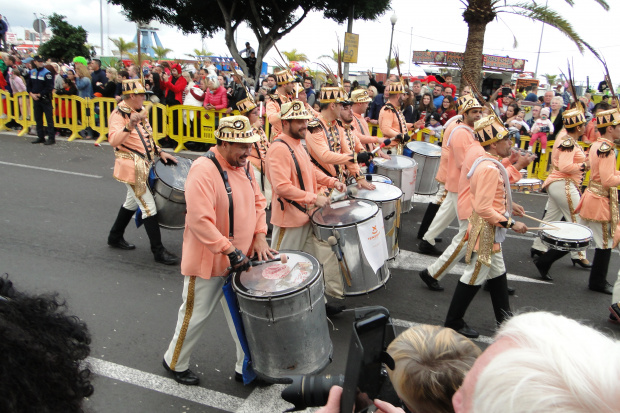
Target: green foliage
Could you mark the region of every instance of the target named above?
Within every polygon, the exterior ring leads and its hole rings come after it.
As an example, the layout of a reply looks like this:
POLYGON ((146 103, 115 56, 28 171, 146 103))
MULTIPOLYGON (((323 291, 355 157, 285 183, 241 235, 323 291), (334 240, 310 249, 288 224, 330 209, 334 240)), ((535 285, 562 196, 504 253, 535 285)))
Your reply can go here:
MULTIPOLYGON (((394 58, 390 58, 389 61, 389 65, 390 69, 395 69, 397 65, 396 66, 396 62, 394 58)), ((402 65, 403 62, 401 61, 399 61, 399 65, 402 65)), ((388 63, 388 59, 386 57, 385 62, 388 63)))
POLYGON ((120 37, 117 39, 110 38, 110 39, 117 48, 119 50, 117 50, 120 56, 120 60, 123 60, 123 54, 127 55, 129 51, 130 50, 134 49, 138 46, 133 42, 129 42, 125 41, 122 37, 120 37))
POLYGON ((172 49, 162 47, 154 46, 152 47, 156 57, 157 57, 157 60, 161 60, 165 59, 167 54, 173 51, 172 50, 172 49))
POLYGON ((338 61, 338 52, 335 50, 333 49, 331 50, 332 54, 330 55, 323 55, 319 56, 319 59, 323 59, 324 58, 332 60, 332 61, 337 63, 338 61))
POLYGON ((287 58, 289 62, 293 61, 302 62, 308 62, 309 60, 306 54, 297 51, 297 49, 293 49, 290 51, 283 51, 282 54, 287 58))
POLYGON ((65 21, 65 16, 54 13, 48 18, 49 26, 52 32, 52 36, 49 41, 43 43, 39 49, 39 54, 46 58, 52 58, 67 62, 71 61, 75 56, 82 56, 86 58, 90 56, 89 50, 86 46, 88 32, 81 26, 75 27, 65 21))

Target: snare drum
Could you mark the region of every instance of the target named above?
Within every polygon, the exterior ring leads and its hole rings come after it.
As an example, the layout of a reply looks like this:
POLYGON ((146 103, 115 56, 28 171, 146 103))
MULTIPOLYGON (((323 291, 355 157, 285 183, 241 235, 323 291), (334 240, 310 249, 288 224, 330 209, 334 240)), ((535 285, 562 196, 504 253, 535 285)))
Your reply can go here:
MULTIPOLYGON (((400 228, 401 201, 403 193, 400 189, 393 185, 381 182, 374 182, 376 190, 360 189, 357 190, 357 194, 353 197, 359 199, 365 199, 375 202, 380 208, 384 219, 384 223, 389 259, 394 259, 399 252, 398 239, 400 228)), ((355 184, 349 187, 357 187, 355 184)))
POLYGON ((367 181, 375 183, 378 182, 389 184, 393 184, 392 180, 388 177, 383 175, 375 174, 366 174, 365 177, 367 181))
POLYGON ((153 196, 157 211, 158 222, 161 227, 169 229, 184 229, 185 225, 186 206, 184 188, 185 184, 192 162, 189 158, 177 157, 177 165, 171 162, 167 165, 162 162, 161 159, 156 162, 154 168, 156 180, 153 186, 153 196))
POLYGON ((406 146, 407 152, 417 163, 418 167, 414 193, 422 195, 430 195, 435 194, 438 190, 439 183, 435 178, 439 167, 441 155, 441 148, 437 145, 426 142, 416 141, 411 141, 406 146))
POLYGON ((563 251, 581 251, 586 249, 591 243, 593 235, 591 229, 583 225, 575 223, 560 221, 555 221, 549 223, 559 228, 558 230, 552 228, 539 230, 538 234, 543 244, 551 248, 563 251))
POLYGON ((391 155, 391 159, 387 160, 383 158, 375 158, 373 162, 376 164, 377 173, 388 176, 393 182, 393 184, 402 190, 404 195, 402 212, 407 214, 412 208, 412 203, 415 190, 417 171, 417 163, 414 159, 400 155, 391 155))
POLYGON ((522 192, 530 191, 531 192, 540 192, 543 184, 543 180, 532 178, 522 179, 515 183, 511 184, 511 188, 513 191, 522 192))
POLYGON ((279 254, 286 254, 288 259, 287 265, 276 262, 251 267, 248 271, 233 274, 232 285, 236 293, 254 370, 263 379, 273 382, 282 382, 292 375, 308 375, 318 373, 330 362, 332 353, 332 343, 330 339, 324 301, 324 285, 321 267, 316 258, 302 251, 291 251, 281 250, 279 254))
POLYGON ((334 248, 338 248, 341 252, 350 272, 351 286, 344 282, 344 295, 357 295, 366 293, 376 290, 386 283, 390 275, 389 270, 385 264, 375 273, 365 257, 358 234, 357 225, 374 218, 379 212, 379 207, 373 202, 362 200, 346 200, 333 203, 314 212, 311 218, 315 236, 321 241, 328 242, 328 238, 334 236, 339 240, 334 248))

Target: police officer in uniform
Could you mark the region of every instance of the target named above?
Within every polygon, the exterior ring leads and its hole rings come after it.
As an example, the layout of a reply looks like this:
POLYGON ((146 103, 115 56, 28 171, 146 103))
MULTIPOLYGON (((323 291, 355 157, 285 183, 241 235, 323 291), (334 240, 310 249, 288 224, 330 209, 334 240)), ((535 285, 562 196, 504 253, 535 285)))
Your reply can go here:
POLYGON ((52 95, 54 87, 54 81, 52 73, 44 67, 44 59, 40 56, 35 56, 34 61, 36 68, 30 71, 27 86, 27 90, 33 102, 34 115, 38 139, 32 142, 33 144, 42 143, 46 145, 51 145, 55 144, 55 132, 53 116, 52 95), (45 135, 43 117, 44 113, 47 120, 48 141, 45 140, 45 135))

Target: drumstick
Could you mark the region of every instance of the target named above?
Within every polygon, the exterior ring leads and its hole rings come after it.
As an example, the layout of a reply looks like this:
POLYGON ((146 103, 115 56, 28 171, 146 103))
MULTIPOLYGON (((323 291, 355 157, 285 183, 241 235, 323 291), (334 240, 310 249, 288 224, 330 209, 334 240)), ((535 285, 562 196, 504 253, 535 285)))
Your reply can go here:
POLYGON ((559 227, 555 226, 550 223, 546 221, 541 220, 529 215, 525 214, 522 216, 538 222, 542 223, 551 227, 555 229, 560 229, 559 227))
POLYGON ((560 228, 556 227, 528 227, 528 230, 560 230, 560 228))

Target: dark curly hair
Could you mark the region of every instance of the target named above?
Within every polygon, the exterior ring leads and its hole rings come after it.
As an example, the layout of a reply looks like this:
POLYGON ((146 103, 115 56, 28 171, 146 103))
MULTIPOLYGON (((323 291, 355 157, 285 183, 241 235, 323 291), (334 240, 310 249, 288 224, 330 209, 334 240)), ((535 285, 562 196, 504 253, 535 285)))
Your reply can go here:
POLYGON ((86 325, 78 317, 66 314, 66 305, 64 301, 60 301, 57 294, 33 295, 17 292, 6 274, 0 280, 0 353, 2 357, 0 364, 0 411, 13 413, 24 412, 50 413, 55 412, 83 412, 82 401, 93 393, 93 387, 90 381, 92 373, 83 361, 89 356, 91 338, 86 325))

